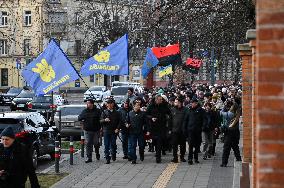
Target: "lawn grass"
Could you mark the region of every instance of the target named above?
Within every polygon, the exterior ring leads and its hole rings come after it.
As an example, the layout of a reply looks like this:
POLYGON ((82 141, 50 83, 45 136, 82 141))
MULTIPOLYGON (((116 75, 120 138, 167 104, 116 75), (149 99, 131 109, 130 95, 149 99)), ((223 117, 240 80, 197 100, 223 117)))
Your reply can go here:
MULTIPOLYGON (((59 181, 63 178, 69 174, 65 173, 61 173, 59 174, 37 174, 38 180, 41 188, 48 188, 52 186, 54 184, 59 181)), ((26 188, 31 188, 29 180, 28 180, 26 184, 26 188)))

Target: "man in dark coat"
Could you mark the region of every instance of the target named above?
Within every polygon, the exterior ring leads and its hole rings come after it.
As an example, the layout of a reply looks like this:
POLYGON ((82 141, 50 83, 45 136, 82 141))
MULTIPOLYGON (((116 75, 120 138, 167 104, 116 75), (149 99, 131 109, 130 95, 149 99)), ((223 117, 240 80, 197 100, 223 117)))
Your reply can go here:
POLYGON ((87 108, 82 111, 78 118, 78 120, 83 122, 83 128, 86 141, 86 152, 87 158, 86 163, 92 162, 92 157, 93 147, 94 145, 96 155, 96 159, 99 160, 100 158, 99 150, 100 146, 100 132, 101 128, 100 121, 101 111, 94 105, 94 101, 92 99, 88 99, 87 102, 87 108))
POLYGON ((171 119, 171 112, 167 105, 163 103, 163 99, 161 95, 156 95, 154 103, 150 104, 148 107, 146 112, 150 127, 150 133, 152 136, 156 151, 156 161, 157 163, 161 163, 161 155, 163 140, 165 140, 166 135, 167 131, 167 123, 168 119, 171 119))
POLYGON ((3 130, 1 134, 0 155, 0 188, 24 188, 28 175, 30 180, 31 186, 33 188, 38 188, 40 187, 35 171, 30 150, 23 144, 15 140, 15 136, 12 127, 8 127, 3 130))
POLYGON ((178 161, 178 157, 177 153, 178 149, 178 144, 180 147, 180 158, 181 162, 186 162, 186 159, 185 161, 184 157, 186 150, 186 140, 185 136, 183 132, 183 124, 185 120, 185 116, 187 112, 187 108, 183 106, 183 102, 182 98, 176 98, 174 102, 174 107, 171 108, 172 116, 172 127, 171 134, 172 138, 173 154, 173 158, 172 162, 177 163, 178 161))
POLYGON ((196 163, 199 163, 198 158, 198 152, 200 151, 200 147, 202 140, 202 130, 207 124, 207 122, 204 109, 202 109, 196 98, 193 98, 191 102, 191 106, 188 111, 185 117, 184 126, 183 125, 185 134, 187 134, 188 143, 189 147, 188 162, 191 166, 193 164, 192 159, 193 161, 193 156, 194 154, 194 159, 196 163), (193 149, 194 147, 194 151, 193 153, 193 149))
POLYGON ((129 114, 129 123, 125 126, 128 128, 129 134, 128 149, 129 147, 129 156, 132 162, 132 164, 136 164, 137 155, 136 154, 136 147, 138 142, 140 159, 142 162, 144 159, 144 153, 145 143, 144 136, 144 132, 148 132, 147 133, 148 136, 149 134, 147 126, 147 122, 145 112, 141 111, 141 105, 139 101, 138 100, 134 100, 133 105, 133 109, 129 114))
POLYGON ((117 134, 119 133, 120 117, 120 113, 114 108, 115 104, 115 101, 112 99, 108 99, 107 102, 107 109, 102 112, 100 123, 101 121, 103 127, 104 143, 105 148, 104 152, 106 160, 106 164, 110 164, 110 152, 111 154, 112 160, 115 161, 116 159, 117 146, 116 144, 117 134))
POLYGON ((123 152, 124 156, 123 159, 128 159, 128 144, 129 132, 126 126, 129 122, 129 112, 130 112, 132 108, 129 100, 126 100, 123 104, 121 108, 117 111, 120 113, 120 119, 121 119, 119 128, 121 133, 122 144, 123 152))

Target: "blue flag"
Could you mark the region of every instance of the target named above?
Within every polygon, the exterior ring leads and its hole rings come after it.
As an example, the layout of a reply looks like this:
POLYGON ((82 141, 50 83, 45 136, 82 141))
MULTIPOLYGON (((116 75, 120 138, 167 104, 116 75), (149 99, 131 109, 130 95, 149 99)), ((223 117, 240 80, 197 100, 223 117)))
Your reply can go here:
POLYGON ((128 69, 129 65, 128 50, 128 36, 126 33, 125 35, 107 47, 103 49, 95 55, 84 62, 84 64, 81 69, 80 73, 84 76, 92 75, 96 73, 98 73, 108 75, 128 75, 129 71, 128 69))
POLYGON ((150 48, 147 48, 147 52, 145 60, 142 66, 142 70, 141 71, 144 78, 146 78, 151 70, 151 68, 156 67, 159 62, 156 56, 155 56, 150 48))
POLYGON ((28 85, 32 87, 36 95, 41 95, 49 93, 59 87, 65 84, 73 81, 79 78, 78 74, 67 57, 62 50, 53 39, 52 39, 45 50, 35 59, 25 67, 26 68, 22 71, 22 75, 26 81, 28 85))

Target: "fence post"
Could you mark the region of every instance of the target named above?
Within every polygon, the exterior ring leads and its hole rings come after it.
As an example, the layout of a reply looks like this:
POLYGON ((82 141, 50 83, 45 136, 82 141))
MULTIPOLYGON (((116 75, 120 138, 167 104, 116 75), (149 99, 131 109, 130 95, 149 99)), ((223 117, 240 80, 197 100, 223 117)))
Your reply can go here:
POLYGON ((60 153, 60 147, 59 142, 57 139, 55 142, 55 157, 54 155, 55 159, 55 172, 58 173, 59 173, 59 167, 60 153))
POLYGON ((85 132, 81 131, 81 157, 84 158, 84 154, 85 144, 85 140, 84 133, 85 132))
POLYGON ((70 165, 73 165, 73 159, 74 147, 73 143, 74 145, 73 140, 73 136, 70 136, 70 165))

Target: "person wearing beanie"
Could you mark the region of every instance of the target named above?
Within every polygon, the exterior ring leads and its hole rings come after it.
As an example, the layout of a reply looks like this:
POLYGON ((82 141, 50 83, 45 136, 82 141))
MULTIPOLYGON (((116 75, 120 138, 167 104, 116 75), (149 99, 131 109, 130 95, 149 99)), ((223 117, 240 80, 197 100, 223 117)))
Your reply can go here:
POLYGON ((15 135, 12 127, 8 127, 3 130, 1 134, 0 153, 0 187, 11 187, 24 188, 28 177, 29 177, 32 188, 38 188, 40 187, 35 171, 30 150, 23 144, 19 142, 15 139, 15 135))

